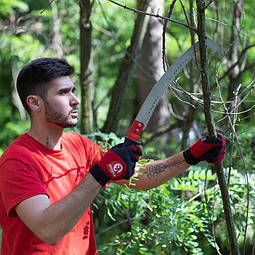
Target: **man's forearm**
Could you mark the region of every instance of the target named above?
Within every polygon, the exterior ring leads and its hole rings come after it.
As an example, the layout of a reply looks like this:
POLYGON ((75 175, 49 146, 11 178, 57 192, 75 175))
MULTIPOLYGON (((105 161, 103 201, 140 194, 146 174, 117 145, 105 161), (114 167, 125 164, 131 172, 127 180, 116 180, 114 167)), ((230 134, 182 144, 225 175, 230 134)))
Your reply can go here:
POLYGON ((60 239, 71 230, 81 217, 88 208, 91 203, 95 198, 99 191, 101 186, 98 182, 95 181, 94 177, 89 174, 80 184, 76 189, 61 201, 57 203, 52 205, 45 210, 42 217, 48 224, 47 229, 48 235, 53 237, 53 241, 54 240, 58 241, 60 239))
POLYGON ((60 201, 50 206, 48 197, 44 195, 41 195, 30 198, 20 203, 16 208, 17 213, 24 223, 41 239, 45 242, 54 245, 73 228, 95 198, 99 191, 101 186, 94 178, 91 174, 88 174, 72 192, 60 201))
POLYGON ((185 160, 183 156, 183 151, 168 158, 151 162, 146 164, 144 168, 139 168, 136 174, 132 179, 131 185, 127 182, 122 181, 117 183, 122 184, 127 184, 130 188, 141 190, 147 190, 156 187, 160 185, 183 172, 190 166, 185 160))

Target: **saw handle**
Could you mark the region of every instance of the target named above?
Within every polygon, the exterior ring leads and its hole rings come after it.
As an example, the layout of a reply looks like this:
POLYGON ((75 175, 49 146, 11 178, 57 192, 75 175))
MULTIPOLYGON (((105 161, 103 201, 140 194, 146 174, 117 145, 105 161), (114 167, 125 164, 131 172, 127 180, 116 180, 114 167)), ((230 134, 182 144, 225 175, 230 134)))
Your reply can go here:
POLYGON ((137 142, 144 128, 144 123, 136 120, 134 120, 129 131, 127 139, 131 140, 129 141, 137 142))
POLYGON ((131 140, 130 138, 126 137, 125 136, 124 144, 129 145, 140 145, 142 144, 138 141, 131 140))

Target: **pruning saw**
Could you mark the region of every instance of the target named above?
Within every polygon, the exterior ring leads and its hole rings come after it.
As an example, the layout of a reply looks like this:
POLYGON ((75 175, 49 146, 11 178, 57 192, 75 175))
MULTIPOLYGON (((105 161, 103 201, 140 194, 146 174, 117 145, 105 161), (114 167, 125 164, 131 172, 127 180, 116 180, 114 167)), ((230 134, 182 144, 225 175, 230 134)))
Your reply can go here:
MULTIPOLYGON (((149 94, 145 100, 138 113, 129 130, 128 134, 127 139, 131 143, 136 143, 138 140, 141 134, 146 127, 155 109, 163 95, 166 90, 171 83, 174 82, 176 77, 182 70, 191 60, 195 58, 195 51, 197 52, 199 49, 199 44, 198 42, 193 46, 192 46, 177 59, 167 70, 162 76, 158 82, 154 85, 149 94)), ((212 53, 216 52, 218 48, 217 44, 211 39, 207 38, 205 44, 211 49, 212 53)))

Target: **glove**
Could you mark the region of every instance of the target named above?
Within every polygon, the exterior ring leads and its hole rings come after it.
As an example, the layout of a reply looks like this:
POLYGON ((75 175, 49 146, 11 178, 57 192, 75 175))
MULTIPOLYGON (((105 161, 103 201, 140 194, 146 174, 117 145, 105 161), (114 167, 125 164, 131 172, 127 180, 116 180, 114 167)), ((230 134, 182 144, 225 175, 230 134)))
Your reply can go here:
POLYGON ((128 179, 134 174, 134 170, 136 163, 139 159, 142 154, 142 149, 139 142, 131 142, 127 137, 124 142, 113 147, 106 153, 103 157, 90 171, 94 178, 103 186, 110 180, 115 180, 128 179))
POLYGON ((226 151, 226 144, 225 137, 221 134, 217 134, 217 137, 203 137, 200 139, 195 143, 188 149, 183 152, 184 157, 187 163, 191 165, 195 165, 199 162, 202 161, 206 161, 209 163, 216 164, 220 162, 224 159, 226 151))

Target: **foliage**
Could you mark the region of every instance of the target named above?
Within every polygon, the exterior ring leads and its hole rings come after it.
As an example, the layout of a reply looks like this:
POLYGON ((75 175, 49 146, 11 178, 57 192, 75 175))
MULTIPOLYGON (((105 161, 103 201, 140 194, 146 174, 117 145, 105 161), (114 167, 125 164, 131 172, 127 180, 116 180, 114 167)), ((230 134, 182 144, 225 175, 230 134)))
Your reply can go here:
POLYGON ((17 8, 21 10, 26 11, 28 10, 28 5, 22 1, 16 0, 11 1, 5 0, 1 0, 0 3, 0 15, 5 15, 7 13, 13 13, 15 12, 15 8, 17 8))
MULTIPOLYGON (((96 200, 95 205, 95 216, 100 209, 100 214, 104 215, 103 222, 97 226, 98 235, 97 240, 99 250, 99 254, 144 254, 148 255, 157 254, 196 254, 205 255, 214 254, 215 247, 219 247, 226 252, 222 254, 229 254, 229 244, 225 234, 226 230, 224 224, 224 215, 218 187, 216 183, 216 175, 210 170, 205 170, 204 167, 194 167, 189 169, 187 176, 172 180, 152 190, 146 191, 137 191, 113 185, 106 190, 102 191, 96 200), (114 224, 122 222, 118 227, 114 224)), ((235 170, 232 170, 232 181, 229 188, 232 201, 233 208, 235 208, 234 215, 236 227, 239 234, 243 233, 245 227, 246 209, 246 191, 247 185, 243 176, 235 170)), ((254 234, 254 211, 250 204, 249 215, 249 220, 248 224, 250 229, 248 243, 251 247, 254 234)), ((252 187, 255 180, 255 174, 249 175, 250 187, 252 187)), ((249 196, 252 201, 255 199, 253 191, 249 196)), ((242 236, 238 240, 242 242, 242 236)))
MULTIPOLYGON (((216 176, 210 166, 204 163, 190 167, 186 174, 151 190, 145 191, 139 191, 112 184, 98 195, 93 205, 94 220, 99 254, 147 254, 194 254, 207 255, 214 254, 216 248, 224 252, 223 254, 229 254, 229 246, 224 219, 224 213, 216 176)), ((255 174, 248 173, 249 185, 247 182, 247 176, 232 168, 229 188, 237 233, 240 245, 243 241, 246 226, 247 208, 247 184, 250 189, 249 196, 250 201, 255 201, 255 193, 252 189, 255 183, 255 174)), ((249 202, 248 219, 247 255, 251 251, 253 242, 255 218, 253 207, 253 202, 249 202)), ((115 134, 108 135, 97 132, 88 136, 107 148, 121 141, 115 134), (106 142, 102 144, 103 138, 106 142)), ((143 166, 149 160, 144 157, 138 162, 143 166)), ((225 167, 224 172, 227 174, 229 169, 225 167)))
POLYGON ((94 133, 92 133, 85 136, 89 138, 92 140, 96 143, 97 143, 102 147, 108 149, 112 146, 114 146, 122 142, 123 142, 124 139, 120 138, 114 133, 108 133, 110 134, 103 133, 99 131, 94 133))

